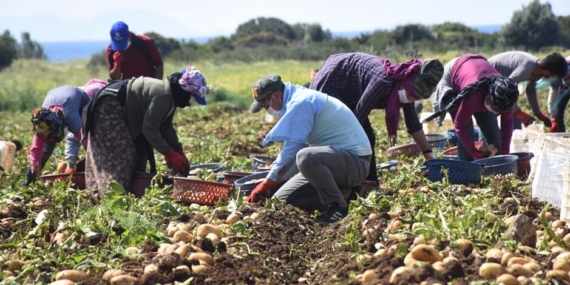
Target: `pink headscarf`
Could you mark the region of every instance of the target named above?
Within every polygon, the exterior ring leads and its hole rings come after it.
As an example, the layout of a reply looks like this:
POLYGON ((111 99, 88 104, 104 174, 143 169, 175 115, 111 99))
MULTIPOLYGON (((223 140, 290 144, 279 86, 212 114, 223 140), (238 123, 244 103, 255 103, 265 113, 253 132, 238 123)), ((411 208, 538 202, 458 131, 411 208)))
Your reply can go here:
POLYGON ((207 83, 206 79, 202 73, 195 67, 191 66, 192 67, 187 67, 182 71, 182 75, 179 81, 180 87, 184 90, 194 95, 197 95, 203 98, 207 94, 208 94, 212 91, 207 87, 207 83))
POLYGON ((90 79, 84 86, 80 87, 87 95, 91 98, 105 86, 108 84, 104 81, 99 79, 90 79))
POLYGON ((395 140, 397 133, 400 111, 400 102, 398 96, 398 91, 403 87, 406 91, 406 93, 420 99, 420 97, 413 92, 413 84, 416 76, 419 72, 421 60, 415 58, 409 61, 400 63, 397 65, 393 65, 388 59, 380 58, 381 63, 383 64, 388 78, 394 80, 394 84, 391 93, 390 93, 385 111, 386 115, 386 121, 389 137, 395 140))

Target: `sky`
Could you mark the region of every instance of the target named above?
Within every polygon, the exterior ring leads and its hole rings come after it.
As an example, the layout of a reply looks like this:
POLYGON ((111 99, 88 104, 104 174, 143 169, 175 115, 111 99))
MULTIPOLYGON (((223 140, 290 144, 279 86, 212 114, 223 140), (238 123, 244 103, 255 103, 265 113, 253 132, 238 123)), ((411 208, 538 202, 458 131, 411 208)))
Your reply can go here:
MULTIPOLYGON (((17 40, 22 32, 29 32, 33 40, 42 42, 61 41, 109 40, 109 31, 114 21, 124 21, 129 25, 131 32, 142 33, 153 31, 167 37, 178 38, 198 38, 232 35, 239 25, 257 17, 273 17, 278 18, 290 24, 302 23, 319 24, 325 29, 335 32, 364 32, 382 29, 391 29, 399 25, 414 23, 429 25, 447 22, 459 22, 469 26, 503 25, 509 22, 514 12, 529 4, 531 0, 350 0, 210 0, 203 1, 154 0, 47 0, 18 0, 3 2, 0 11, 0 32, 8 29, 17 40)), ((541 3, 549 2, 555 15, 570 15, 570 0, 540 0, 541 3)))

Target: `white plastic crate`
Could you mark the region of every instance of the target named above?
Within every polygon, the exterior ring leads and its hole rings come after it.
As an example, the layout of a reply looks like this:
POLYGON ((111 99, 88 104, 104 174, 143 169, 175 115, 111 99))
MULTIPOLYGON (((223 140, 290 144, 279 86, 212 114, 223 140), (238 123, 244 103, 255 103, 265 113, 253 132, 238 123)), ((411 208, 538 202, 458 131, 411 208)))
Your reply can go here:
POLYGON ((536 169, 532 184, 532 197, 536 197, 541 201, 549 202, 552 206, 560 208, 562 204, 561 202, 563 194, 563 183, 565 176, 562 165, 570 165, 570 152, 563 152, 545 149, 541 154, 536 165, 536 169))
POLYGON ((562 177, 563 183, 562 192, 563 194, 561 198, 560 219, 568 223, 570 222, 570 166, 568 165, 564 165, 563 170, 563 179, 562 177))

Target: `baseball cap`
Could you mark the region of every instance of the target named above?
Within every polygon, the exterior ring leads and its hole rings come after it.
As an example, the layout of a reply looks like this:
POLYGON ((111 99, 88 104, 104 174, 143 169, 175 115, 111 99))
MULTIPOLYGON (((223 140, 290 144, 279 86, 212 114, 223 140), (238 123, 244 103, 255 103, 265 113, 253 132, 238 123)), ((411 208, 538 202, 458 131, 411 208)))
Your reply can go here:
POLYGON ((414 81, 413 87, 414 89, 414 93, 419 96, 423 99, 428 99, 432 95, 436 88, 438 83, 441 79, 443 74, 444 69, 442 63, 437 59, 433 58, 429 58, 422 61, 419 74, 414 81))
POLYGON ((269 97, 272 92, 280 89, 284 87, 284 83, 282 82, 281 77, 277 74, 268 74, 256 81, 252 87, 252 93, 254 100, 250 108, 250 113, 257 113, 262 109, 264 105, 264 101, 269 97))
POLYGON ((111 41, 111 46, 112 50, 119 51, 124 51, 127 47, 129 39, 129 34, 130 36, 128 25, 121 21, 117 21, 119 22, 114 23, 110 31, 111 41))

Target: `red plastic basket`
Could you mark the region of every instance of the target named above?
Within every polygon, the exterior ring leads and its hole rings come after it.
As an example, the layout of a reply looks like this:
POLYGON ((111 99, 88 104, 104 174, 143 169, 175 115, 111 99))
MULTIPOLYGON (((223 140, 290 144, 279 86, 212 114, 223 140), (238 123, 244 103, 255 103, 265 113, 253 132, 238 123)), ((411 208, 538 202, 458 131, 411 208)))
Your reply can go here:
POLYGON ((421 150, 415 142, 413 143, 403 144, 388 148, 386 151, 386 154, 390 155, 393 159, 397 159, 401 153, 402 154, 408 156, 413 156, 421 154, 421 150))
POLYGON ((68 181, 71 177, 71 185, 73 188, 82 190, 85 189, 86 185, 85 180, 85 173, 83 172, 75 172, 77 173, 69 174, 64 174, 42 175, 41 177, 42 181, 52 183, 59 183, 63 181, 68 181))
POLYGON ((223 200, 227 200, 233 187, 233 185, 222 183, 201 180, 181 177, 173 177, 173 187, 172 196, 174 200, 180 203, 187 204, 196 203, 202 205, 213 205, 216 201, 223 200))

